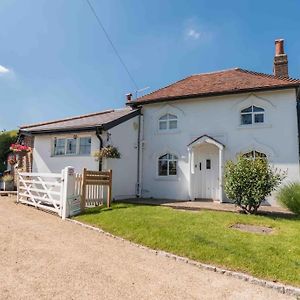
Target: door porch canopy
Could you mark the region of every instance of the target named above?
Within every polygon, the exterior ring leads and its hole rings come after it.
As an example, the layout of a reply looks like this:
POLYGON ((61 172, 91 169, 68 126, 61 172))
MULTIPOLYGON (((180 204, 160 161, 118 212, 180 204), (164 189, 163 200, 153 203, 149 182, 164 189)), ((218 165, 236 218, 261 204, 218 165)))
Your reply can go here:
MULTIPOLYGON (((224 144, 213 138, 208 135, 205 134, 197 138, 191 142, 188 146, 189 153, 191 154, 189 159, 190 163, 190 169, 192 174, 193 162, 192 164, 193 159, 191 159, 191 156, 194 157, 194 151, 196 147, 205 144, 209 144, 213 145, 217 147, 219 151, 219 168, 218 172, 219 188, 219 195, 218 200, 223 203, 223 158, 224 154, 223 154, 225 146, 224 144)), ((192 200, 192 188, 191 183, 192 185, 191 179, 190 182, 190 197, 192 200)))

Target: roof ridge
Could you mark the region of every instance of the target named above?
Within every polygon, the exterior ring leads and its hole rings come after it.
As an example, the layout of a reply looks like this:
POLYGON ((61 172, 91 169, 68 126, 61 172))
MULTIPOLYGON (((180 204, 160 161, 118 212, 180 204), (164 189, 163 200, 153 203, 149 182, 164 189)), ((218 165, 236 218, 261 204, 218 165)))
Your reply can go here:
POLYGON ((239 67, 235 67, 227 69, 226 69, 214 71, 201 73, 196 73, 191 75, 190 77, 195 76, 207 75, 220 73, 225 72, 232 71, 240 69, 239 67))
POLYGON ((256 75, 269 78, 275 79, 284 80, 288 82, 300 82, 300 79, 293 78, 289 77, 288 78, 280 76, 276 76, 272 74, 269 74, 261 72, 254 71, 241 68, 236 68, 235 70, 246 73, 253 75, 256 75))
POLYGON ((128 108, 124 107, 126 108, 116 109, 112 109, 98 112, 85 114, 71 117, 60 119, 49 121, 37 123, 30 124, 28 125, 24 125, 20 126, 20 129, 24 129, 32 127, 47 125, 68 121, 84 118, 99 115, 109 113, 119 110, 125 110, 128 108))
MULTIPOLYGON (((190 75, 179 80, 173 82, 165 86, 151 92, 135 99, 132 101, 138 101, 138 99, 152 94, 162 90, 171 86, 178 83, 183 81, 194 76, 205 75, 219 73, 229 71, 231 71, 239 68, 229 68, 231 69, 227 69, 215 71, 203 73, 195 74, 190 75)), ((129 103, 131 102, 126 102, 129 103)))

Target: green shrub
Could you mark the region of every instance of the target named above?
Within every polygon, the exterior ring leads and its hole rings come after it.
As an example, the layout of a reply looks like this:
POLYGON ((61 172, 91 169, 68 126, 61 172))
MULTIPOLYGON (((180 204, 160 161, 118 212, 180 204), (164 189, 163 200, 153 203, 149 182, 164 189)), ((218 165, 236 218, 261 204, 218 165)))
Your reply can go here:
POLYGON ((300 183, 291 183, 282 187, 279 191, 277 195, 277 200, 285 207, 296 214, 300 214, 300 183))
POLYGON ((263 158, 250 159, 242 156, 240 156, 236 163, 232 161, 228 161, 225 166, 224 179, 224 189, 227 197, 249 214, 256 213, 263 200, 275 190, 281 182, 285 176, 284 174, 271 168, 267 160, 263 158))

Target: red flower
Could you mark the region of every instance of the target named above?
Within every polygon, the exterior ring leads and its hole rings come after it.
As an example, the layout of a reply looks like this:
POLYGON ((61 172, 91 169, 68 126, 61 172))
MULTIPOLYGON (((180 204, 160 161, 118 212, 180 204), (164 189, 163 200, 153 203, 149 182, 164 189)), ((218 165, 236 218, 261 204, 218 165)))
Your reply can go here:
POLYGON ((27 152, 31 151, 31 147, 19 144, 13 144, 10 146, 10 150, 14 152, 27 152))

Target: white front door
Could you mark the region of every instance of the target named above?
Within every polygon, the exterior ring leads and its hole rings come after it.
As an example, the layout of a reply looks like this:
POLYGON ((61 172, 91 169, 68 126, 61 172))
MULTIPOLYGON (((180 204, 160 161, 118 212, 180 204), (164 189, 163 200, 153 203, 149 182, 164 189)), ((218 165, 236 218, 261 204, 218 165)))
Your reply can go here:
POLYGON ((211 146, 209 147, 202 147, 197 151, 197 155, 195 155, 195 167, 195 185, 196 198, 205 199, 217 199, 218 195, 218 151, 215 147, 211 146))

